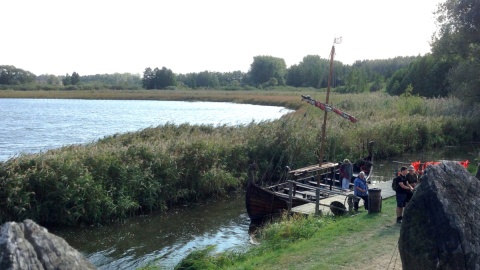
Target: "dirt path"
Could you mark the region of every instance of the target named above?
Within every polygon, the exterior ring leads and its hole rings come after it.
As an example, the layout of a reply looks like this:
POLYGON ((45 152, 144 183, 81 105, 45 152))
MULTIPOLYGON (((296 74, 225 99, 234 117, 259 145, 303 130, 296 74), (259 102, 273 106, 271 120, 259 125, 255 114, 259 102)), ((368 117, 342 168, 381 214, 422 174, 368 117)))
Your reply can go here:
POLYGON ((365 243, 371 248, 367 248, 367 250, 363 260, 360 260, 359 264, 356 263, 350 267, 349 265, 347 269, 358 269, 360 263, 362 265, 361 269, 380 269, 384 270, 399 269, 403 269, 398 247, 398 241, 400 233, 400 225, 392 222, 384 227, 380 227, 374 230, 370 231, 368 235, 372 238, 365 243))

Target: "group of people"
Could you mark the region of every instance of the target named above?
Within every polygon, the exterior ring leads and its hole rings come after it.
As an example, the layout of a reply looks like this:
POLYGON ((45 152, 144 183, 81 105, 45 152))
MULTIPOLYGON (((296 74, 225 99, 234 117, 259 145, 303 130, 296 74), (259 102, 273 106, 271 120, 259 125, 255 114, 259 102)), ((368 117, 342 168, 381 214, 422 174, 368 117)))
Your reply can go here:
MULTIPOLYGON (((414 168, 411 164, 409 167, 402 166, 398 175, 394 180, 398 182, 398 187, 396 190, 396 199, 397 205, 396 209, 397 223, 401 223, 403 218, 403 210, 412 197, 416 186, 420 183, 420 179, 416 173, 414 168)), ((360 198, 364 201, 364 207, 368 212, 368 186, 365 173, 362 170, 355 179, 354 182, 354 195, 360 198)), ((347 159, 345 159, 340 167, 339 171, 343 190, 350 190, 350 180, 353 176, 353 164, 347 159)), ((354 209, 357 213, 359 207, 359 199, 354 201, 354 209)))
MULTIPOLYGON (((362 199, 364 203, 365 210, 368 210, 368 186, 365 173, 362 170, 355 179, 354 182, 354 195, 362 199)), ((350 181, 353 176, 353 164, 347 159, 345 159, 339 169, 340 178, 341 178, 342 189, 346 190, 350 190, 350 181)), ((359 200, 354 200, 353 206, 355 211, 358 212, 359 204, 359 200)))
POLYGON ((412 197, 416 186, 419 184, 419 178, 415 171, 414 167, 411 165, 408 167, 402 166, 398 175, 393 181, 397 181, 395 182, 399 184, 396 190, 396 199, 397 205, 396 209, 397 223, 401 223, 403 218, 403 212, 405 207, 412 197))

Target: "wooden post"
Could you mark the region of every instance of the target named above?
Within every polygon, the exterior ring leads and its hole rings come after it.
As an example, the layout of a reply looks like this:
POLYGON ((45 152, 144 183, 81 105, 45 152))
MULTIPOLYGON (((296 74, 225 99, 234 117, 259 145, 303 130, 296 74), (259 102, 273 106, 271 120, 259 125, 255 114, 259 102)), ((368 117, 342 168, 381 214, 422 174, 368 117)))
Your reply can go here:
POLYGON ((320 190, 317 186, 316 191, 316 196, 315 211, 315 215, 317 215, 318 216, 320 212, 319 209, 319 200, 320 194, 320 190))
POLYGON ((292 206, 293 196, 293 181, 289 181, 289 196, 288 213, 290 214, 292 206))
POLYGON ((335 184, 335 171, 334 169, 336 168, 332 167, 330 169, 330 180, 331 178, 330 190, 332 190, 332 188, 335 184))

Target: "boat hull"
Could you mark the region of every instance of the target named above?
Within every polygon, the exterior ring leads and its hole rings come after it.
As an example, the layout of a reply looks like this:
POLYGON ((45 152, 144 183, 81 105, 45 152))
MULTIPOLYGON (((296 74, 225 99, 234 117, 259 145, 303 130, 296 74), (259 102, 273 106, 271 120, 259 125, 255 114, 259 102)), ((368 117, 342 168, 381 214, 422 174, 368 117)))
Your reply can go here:
MULTIPOLYGON (((247 186, 246 199, 246 206, 247 212, 250 218, 253 223, 257 223, 262 222, 274 216, 282 213, 283 211, 288 210, 289 200, 288 195, 275 192, 262 188, 252 183, 247 186)), ((310 201, 296 197, 292 197, 292 207, 294 207, 308 203, 310 201)))

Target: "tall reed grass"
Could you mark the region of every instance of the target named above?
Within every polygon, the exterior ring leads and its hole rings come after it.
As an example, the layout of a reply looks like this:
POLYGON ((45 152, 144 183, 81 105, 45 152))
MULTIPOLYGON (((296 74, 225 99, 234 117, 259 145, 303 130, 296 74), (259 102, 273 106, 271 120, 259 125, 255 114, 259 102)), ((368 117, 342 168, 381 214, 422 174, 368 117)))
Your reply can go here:
MULTIPOLYGON (((174 205, 216 196, 225 196, 229 191, 243 188, 247 181, 247 165, 255 161, 259 165, 258 178, 263 182, 275 182, 285 178, 285 166, 297 168, 317 163, 324 112, 310 105, 301 103, 298 93, 276 92, 270 101, 293 104, 298 110, 277 120, 250 124, 238 127, 182 124, 178 126, 169 124, 124 134, 116 134, 86 145, 73 145, 36 154, 20 155, 0 164, 0 222, 30 218, 40 223, 69 225, 107 223, 124 219, 134 215, 157 210, 165 210, 174 205)), ((379 93, 334 95, 331 104, 357 117, 360 121, 352 123, 332 113, 328 114, 325 158, 334 161, 359 158, 366 154, 366 142, 376 141, 375 156, 380 159, 398 155, 405 152, 414 152, 449 145, 458 145, 478 139, 480 132, 479 106, 464 107, 457 99, 424 99, 417 97, 393 97, 379 93)), ((324 92, 307 93, 319 100, 324 100, 324 92)), ((269 99, 268 93, 258 93, 248 96, 269 99)))

